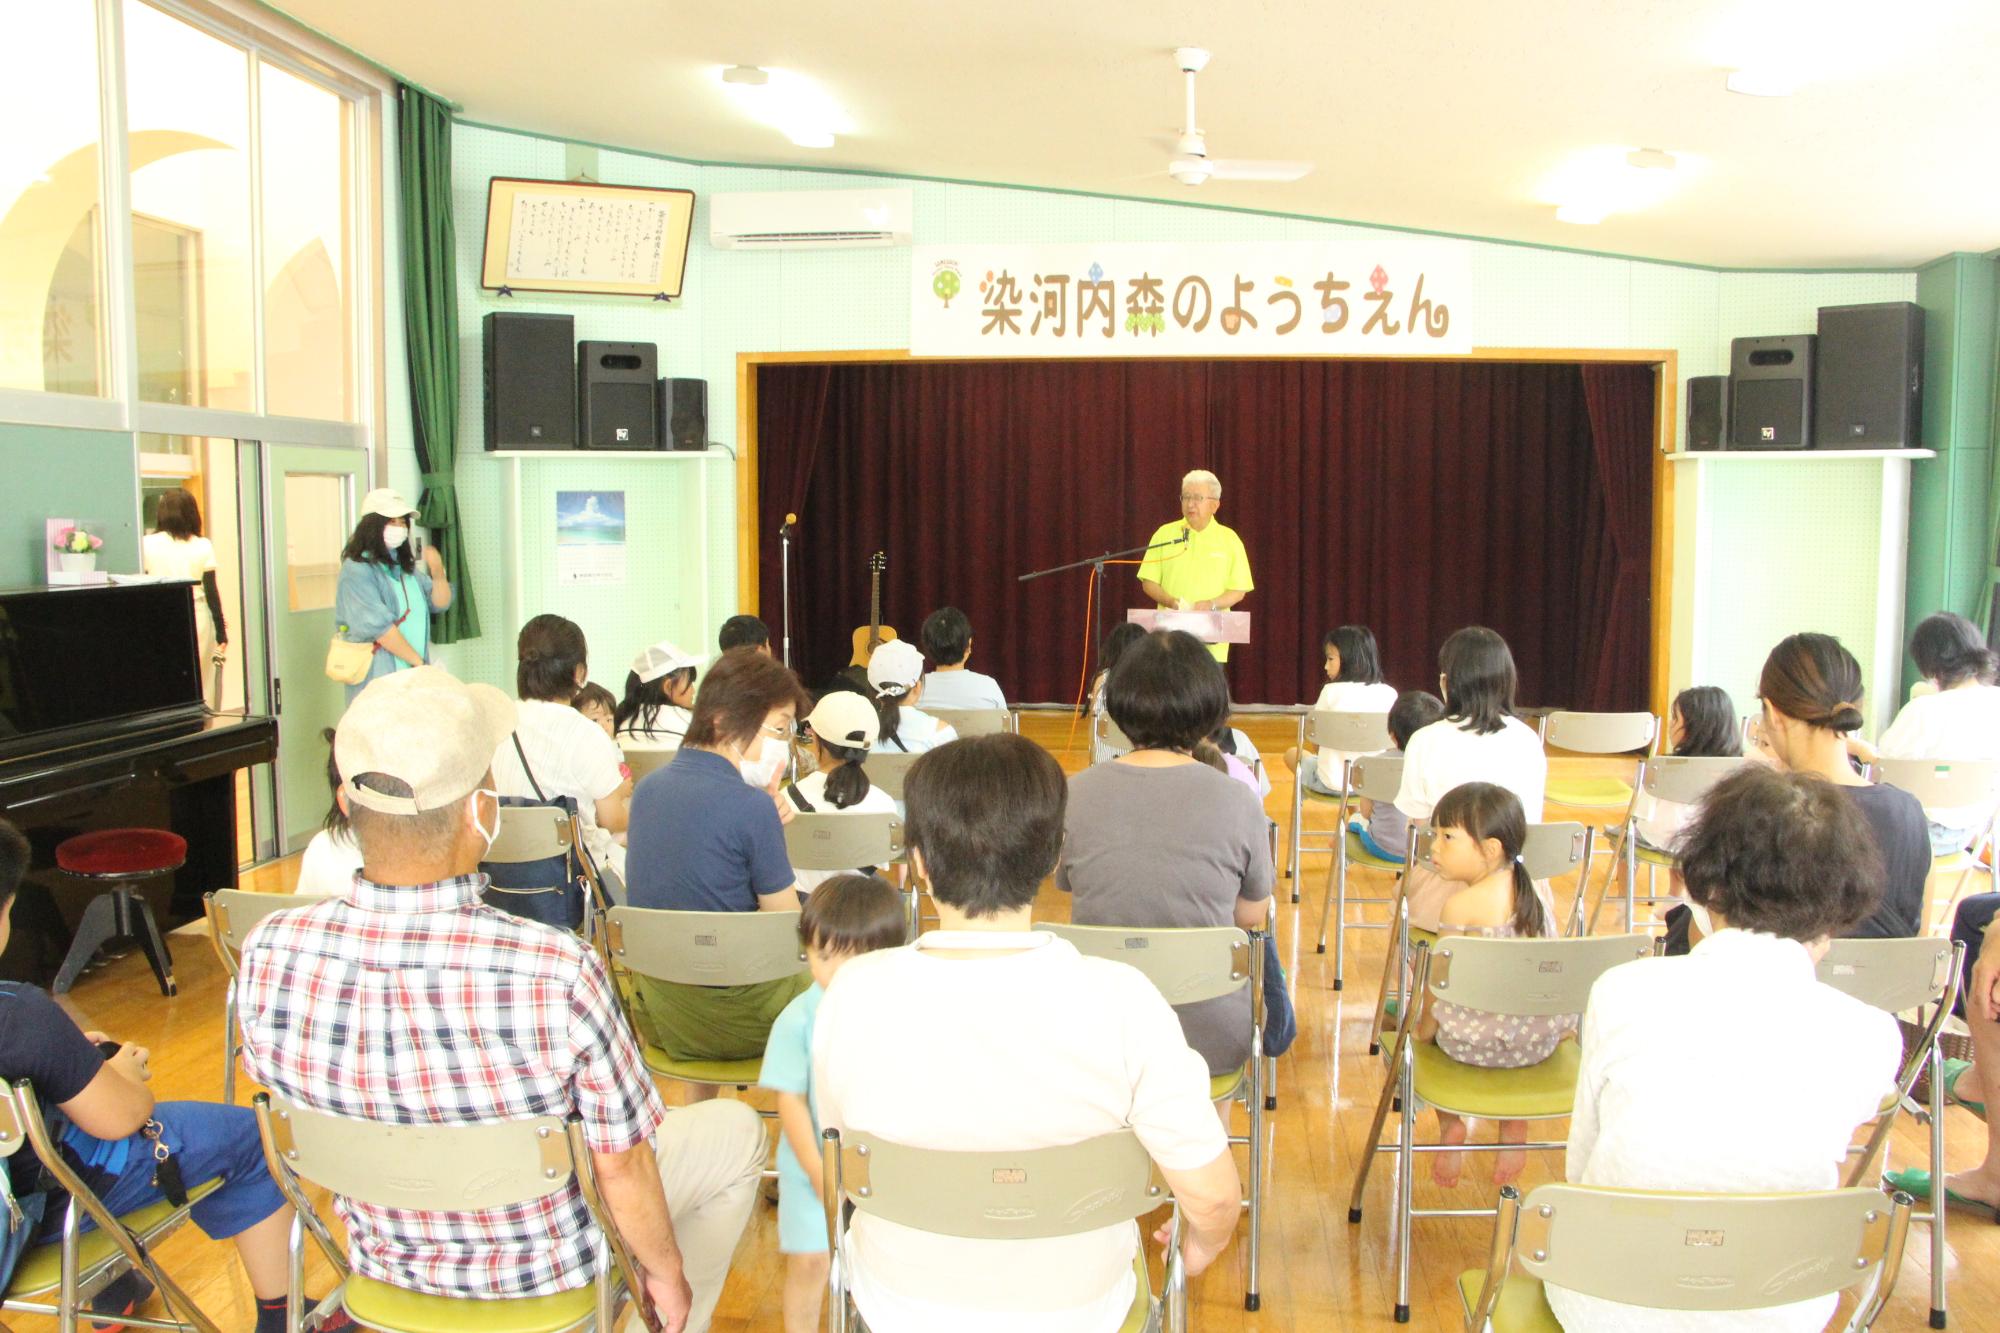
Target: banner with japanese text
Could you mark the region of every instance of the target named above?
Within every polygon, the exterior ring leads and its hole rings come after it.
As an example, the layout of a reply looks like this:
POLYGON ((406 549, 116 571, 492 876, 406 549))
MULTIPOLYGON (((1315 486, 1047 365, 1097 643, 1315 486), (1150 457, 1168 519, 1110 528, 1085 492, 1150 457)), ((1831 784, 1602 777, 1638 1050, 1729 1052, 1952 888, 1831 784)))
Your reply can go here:
POLYGON ((1429 356, 1465 354, 1471 350, 1469 247, 1462 242, 1389 235, 1330 243, 961 245, 913 248, 909 350, 917 357, 1289 356, 1294 355, 1429 356))

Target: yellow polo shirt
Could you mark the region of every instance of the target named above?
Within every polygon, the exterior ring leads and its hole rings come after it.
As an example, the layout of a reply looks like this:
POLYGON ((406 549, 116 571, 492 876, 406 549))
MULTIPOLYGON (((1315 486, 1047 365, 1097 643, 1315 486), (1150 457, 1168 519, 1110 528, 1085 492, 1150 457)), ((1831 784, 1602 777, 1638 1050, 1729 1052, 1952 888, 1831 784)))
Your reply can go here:
MULTIPOLYGON (((1151 552, 1138 568, 1138 578, 1158 583, 1169 597, 1192 604, 1217 598, 1229 590, 1253 591, 1254 585, 1245 547, 1235 531, 1213 519, 1200 531, 1188 527, 1188 543, 1164 548, 1151 552)), ((1178 519, 1160 526, 1149 539, 1149 545, 1178 539, 1186 521, 1178 519)), ((1218 661, 1227 661, 1228 644, 1213 644, 1209 647, 1218 661)))

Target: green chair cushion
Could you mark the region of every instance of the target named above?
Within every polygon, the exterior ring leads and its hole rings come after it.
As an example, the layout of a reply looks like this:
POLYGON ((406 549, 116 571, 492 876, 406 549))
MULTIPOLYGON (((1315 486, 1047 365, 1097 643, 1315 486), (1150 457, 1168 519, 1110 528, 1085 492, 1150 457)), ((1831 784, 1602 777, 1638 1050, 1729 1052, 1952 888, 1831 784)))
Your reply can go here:
POLYGON ((1577 1076, 1580 1066, 1580 1047, 1575 1040, 1560 1041, 1554 1053, 1540 1064, 1518 1069, 1490 1069, 1463 1064, 1451 1059, 1432 1042, 1413 1042, 1413 1085, 1416 1096, 1427 1105, 1458 1114, 1499 1119, 1526 1119, 1565 1116, 1572 1110, 1577 1076))
POLYGON ((1118 1333, 1143 1333, 1152 1312, 1153 1302, 1149 1276, 1146 1265, 1145 1245, 1136 1248, 1134 1267, 1136 1278, 1134 1302, 1118 1333))
POLYGON ((406 1290, 356 1274, 348 1279, 343 1290, 344 1307, 355 1320, 371 1328, 399 1333, 560 1333, 595 1320, 597 1294, 595 1285, 546 1296, 479 1300, 461 1299, 406 1290))
POLYGON ((643 1046, 643 1058, 650 1071, 658 1075, 683 1081, 728 1086, 756 1086, 761 1080, 761 1057, 730 1061, 677 1061, 655 1046, 648 1043, 643 1046))
POLYGON ((1545 799, 1548 804, 1580 808, 1598 808, 1625 807, 1631 803, 1633 791, 1630 785, 1615 778, 1600 777, 1596 778, 1570 778, 1550 780, 1545 785, 1545 799))
MULTIPOLYGON (((10 1299, 24 1299, 56 1290, 61 1284, 61 1246, 59 1238, 26 1251, 21 1257, 4 1294, 10 1299)), ((175 1206, 164 1200, 123 1216, 120 1221, 143 1242, 178 1225, 175 1206)), ((78 1237, 78 1271, 80 1276, 122 1253, 114 1240, 99 1229, 93 1228, 78 1237)), ((201 1184, 189 1192, 191 1201, 207 1197, 223 1184, 219 1178, 201 1184)))
POLYGON ((1435 948, 1438 938, 1437 932, 1412 926, 1408 928, 1409 943, 1413 948, 1418 942, 1435 948))
MULTIPOLYGON (((1563 1333, 1563 1329, 1547 1302, 1542 1281, 1511 1273, 1504 1281, 1490 1320, 1493 1333, 1563 1333)), ((1469 1314, 1476 1305, 1485 1281, 1485 1270, 1470 1270, 1459 1275, 1458 1286, 1465 1310, 1469 1314)))
POLYGON ((1678 863, 1672 853, 1647 847, 1636 842, 1634 844, 1639 861, 1652 865, 1672 869, 1678 863))
POLYGON ((1210 1101, 1221 1101, 1236 1095, 1244 1080, 1244 1072, 1240 1069, 1220 1075, 1212 1076, 1210 1082, 1210 1101))
POLYGON ((1319 791, 1307 784, 1299 783, 1300 790, 1305 800, 1331 805, 1337 805, 1341 803, 1342 797, 1337 794, 1330 794, 1319 791))
POLYGON ((1349 830, 1346 836, 1347 859, 1352 864, 1394 872, 1401 872, 1404 866, 1402 861, 1382 858, 1366 851, 1357 833, 1349 830))

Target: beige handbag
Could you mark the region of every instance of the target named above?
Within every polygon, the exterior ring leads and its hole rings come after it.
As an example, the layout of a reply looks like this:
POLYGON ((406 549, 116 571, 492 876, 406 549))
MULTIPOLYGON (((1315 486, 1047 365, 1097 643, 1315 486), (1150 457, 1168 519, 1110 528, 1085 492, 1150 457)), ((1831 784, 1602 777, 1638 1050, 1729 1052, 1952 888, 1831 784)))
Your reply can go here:
POLYGON ((349 685, 358 684, 367 678, 376 648, 373 642, 353 643, 337 635, 331 639, 325 665, 325 673, 332 680, 349 685))

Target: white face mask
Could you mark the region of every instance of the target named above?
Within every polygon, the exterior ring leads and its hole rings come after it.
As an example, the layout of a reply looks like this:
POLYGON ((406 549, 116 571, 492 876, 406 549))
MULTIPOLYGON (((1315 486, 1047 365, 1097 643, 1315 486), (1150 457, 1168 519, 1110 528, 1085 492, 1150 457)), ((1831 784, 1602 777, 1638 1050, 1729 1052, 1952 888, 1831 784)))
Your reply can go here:
POLYGON ((1704 938, 1712 936, 1717 932, 1708 910, 1703 906, 1690 900, 1687 904, 1690 910, 1694 924, 1704 938))
POLYGON ((401 548, 408 539, 409 531, 406 525, 388 525, 383 530, 383 538, 385 546, 392 551, 401 548))
POLYGON ((499 792, 491 789, 478 789, 471 795, 472 817, 474 825, 485 840, 488 854, 490 853, 500 830, 500 821, 503 813, 499 803, 499 792), (496 820, 490 833, 481 820, 479 800, 480 796, 489 796, 493 798, 496 810, 496 820))
POLYGON ((787 747, 781 742, 765 734, 762 738, 756 759, 745 757, 739 764, 740 775, 747 784, 760 789, 768 788, 773 779, 782 771, 788 758, 787 747))

